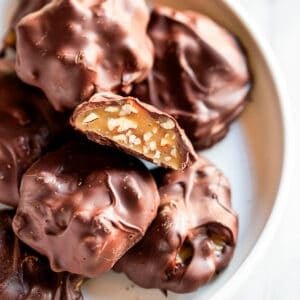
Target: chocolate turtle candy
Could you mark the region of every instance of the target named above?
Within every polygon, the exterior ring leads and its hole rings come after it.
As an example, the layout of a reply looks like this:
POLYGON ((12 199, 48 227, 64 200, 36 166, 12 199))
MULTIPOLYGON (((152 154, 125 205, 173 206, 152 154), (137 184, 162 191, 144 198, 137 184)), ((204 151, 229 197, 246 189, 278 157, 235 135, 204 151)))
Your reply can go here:
POLYGON ((230 124, 241 113, 248 102, 248 93, 251 86, 246 57, 235 37, 208 17, 196 12, 186 11, 178 11, 174 9, 162 6, 156 6, 152 13, 148 31, 154 45, 155 53, 155 60, 154 67, 145 81, 140 84, 135 85, 132 95, 174 116, 185 131, 196 149, 206 148, 214 144, 226 135, 230 124))
POLYGON ((116 271, 123 272, 138 285, 145 288, 158 288, 166 291, 168 290, 178 293, 191 292, 212 279, 214 275, 227 266, 233 253, 237 239, 238 219, 230 205, 230 189, 229 184, 224 175, 205 159, 199 157, 198 161, 183 171, 174 171, 166 173, 162 180, 162 184, 159 190, 161 201, 157 216, 141 241, 126 253, 115 266, 116 271))
POLYGON ((66 271, 88 277, 94 277, 110 269, 119 258, 141 238, 156 215, 159 202, 159 197, 156 184, 151 174, 143 164, 138 160, 107 147, 103 147, 84 141, 77 141, 66 145, 57 151, 47 154, 33 165, 23 177, 20 194, 21 198, 13 224, 14 231, 21 240, 48 258, 53 271, 66 271))
POLYGON ((61 273, 56 273, 50 270, 49 264, 46 258, 40 255, 21 242, 15 235, 11 227, 14 211, 10 210, 0 210, 0 262, 1 266, 0 275, 0 298, 10 300, 30 299, 35 300, 83 300, 80 288, 83 282, 84 278, 80 276, 71 274, 65 272, 61 273))
POLYGON ((14 61, 1 59, 0 62, 0 203, 6 204, 15 207, 18 205, 19 197, 19 186, 22 175, 30 165, 54 144, 67 127, 66 117, 56 112, 48 102, 44 95, 39 91, 22 83, 16 76, 13 65, 14 61))
POLYGON ((38 12, 28 15, 19 22, 17 28, 17 59, 16 70, 22 80, 43 90, 56 110, 74 109, 80 102, 88 99, 95 91, 130 91, 133 83, 142 81, 148 74, 153 63, 153 46, 149 38, 146 34, 146 29, 149 18, 149 11, 144 0, 106 0, 102 1, 96 0, 58 0, 51 3, 38 12))
POLYGON ((196 154, 190 142, 173 117, 159 110, 154 107, 141 102, 137 99, 132 97, 124 97, 109 93, 97 93, 88 102, 84 102, 76 108, 71 119, 71 124, 77 129, 86 135, 91 140, 100 144, 115 146, 129 153, 147 160, 156 164, 177 170, 185 168, 196 159, 196 154))

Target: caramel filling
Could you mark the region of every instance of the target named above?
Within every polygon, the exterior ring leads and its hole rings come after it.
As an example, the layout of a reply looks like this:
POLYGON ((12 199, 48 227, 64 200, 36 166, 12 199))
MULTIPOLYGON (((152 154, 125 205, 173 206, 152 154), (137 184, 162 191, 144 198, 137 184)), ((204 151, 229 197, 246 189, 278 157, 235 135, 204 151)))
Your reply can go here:
POLYGON ((183 163, 180 148, 180 136, 174 121, 166 116, 155 115, 154 113, 150 113, 131 98, 125 98, 127 99, 114 102, 104 103, 99 102, 99 107, 88 109, 78 114, 75 120, 75 127, 84 132, 92 132, 112 141, 123 147, 142 154, 146 158, 155 163, 160 165, 162 164, 176 170, 181 168, 183 163))
POLYGON ((176 276, 180 276, 180 274, 183 274, 185 268, 188 266, 192 259, 193 255, 193 249, 191 245, 187 242, 185 242, 180 249, 177 254, 174 263, 170 268, 166 270, 166 275, 168 280, 172 280, 172 278, 176 276))
POLYGON ((211 233, 209 237, 213 243, 215 248, 214 250, 216 257, 220 257, 225 249, 226 243, 222 237, 221 237, 215 233, 211 233))
POLYGON ((191 246, 187 244, 184 244, 178 253, 176 257, 176 263, 179 263, 184 266, 188 265, 193 255, 193 250, 191 246))

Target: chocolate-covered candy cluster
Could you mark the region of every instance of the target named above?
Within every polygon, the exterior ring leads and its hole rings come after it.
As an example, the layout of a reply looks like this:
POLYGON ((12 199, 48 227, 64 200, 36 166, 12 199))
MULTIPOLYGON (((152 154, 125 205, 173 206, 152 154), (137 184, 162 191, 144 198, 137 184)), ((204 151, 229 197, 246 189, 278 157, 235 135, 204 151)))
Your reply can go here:
POLYGON ((27 16, 20 21, 16 27, 17 35, 17 59, 16 70, 22 80, 43 90, 56 110, 74 109, 80 102, 88 99, 97 91, 130 91, 133 83, 143 80, 147 75, 153 63, 153 47, 149 38, 146 34, 146 28, 149 18, 149 11, 144 1, 128 0, 85 1, 73 0, 60 0, 53 1, 42 10, 27 16))
POLYGON ((191 292, 209 281, 219 271, 225 268, 229 262, 236 244, 238 223, 238 219, 235 213, 231 208, 230 191, 229 183, 222 173, 206 160, 201 157, 190 167, 182 171, 167 172, 160 181, 162 182, 159 188, 159 192, 161 200, 157 215, 147 232, 143 240, 130 250, 115 266, 115 270, 124 272, 127 276, 140 286, 147 288, 158 288, 164 290, 169 290, 179 293, 191 292))
POLYGON ((206 148, 214 144, 226 135, 230 124, 243 110, 247 103, 248 95, 251 85, 246 57, 238 42, 233 35, 206 16, 192 11, 178 11, 168 7, 158 6, 152 11, 150 23, 148 27, 148 33, 154 45, 155 53, 155 62, 153 68, 145 81, 135 85, 132 95, 174 116, 182 127, 197 149, 206 148))
POLYGON ((17 77, 14 70, 14 61, 2 59, 0 61, 0 202, 15 207, 18 205, 19 197, 19 186, 21 178, 26 169, 54 144, 59 137, 65 130, 67 122, 65 117, 55 111, 41 92, 21 82, 17 77))
POLYGON ((12 300, 28 299, 59 300, 82 300, 81 287, 84 280, 83 276, 73 275, 65 272, 61 273, 56 273, 51 271, 47 259, 28 247, 17 238, 12 229, 12 220, 15 212, 11 210, 0 210, 0 259, 1 263, 0 278, 0 298, 12 300))
POLYGON ((180 293, 191 292, 206 283, 227 266, 233 254, 238 235, 238 217, 231 207, 230 183, 216 167, 194 151, 211 146, 225 136, 232 121, 237 118, 247 104, 251 82, 246 57, 236 38, 209 18, 199 13, 158 6, 150 9, 144 0, 21 0, 18 5, 4 40, 4 48, 16 48, 16 62, 7 58, 0 59, 0 203, 15 207, 17 212, 0 210, 0 299, 82 299, 80 288, 84 278, 96 277, 111 269, 124 273, 137 284, 145 288, 153 288, 180 293), (151 172, 138 158, 145 159, 161 167, 151 172))
POLYGON ((33 248, 49 258, 51 267, 55 272, 67 271, 89 277, 94 277, 110 269, 119 258, 143 236, 147 228, 156 215, 159 199, 156 185, 149 171, 143 164, 133 157, 129 157, 119 152, 84 142, 71 142, 53 153, 47 154, 30 168, 23 177, 21 189, 21 199, 13 224, 14 231, 20 239, 33 248))
POLYGON ((104 93, 100 93, 95 95, 87 102, 83 103, 77 107, 72 116, 71 123, 74 127, 84 133, 92 140, 100 144, 115 146, 133 154, 160 165, 174 169, 184 169, 188 164, 196 159, 196 155, 192 146, 185 133, 179 126, 176 120, 169 115, 132 97, 123 97, 112 94, 104 93))

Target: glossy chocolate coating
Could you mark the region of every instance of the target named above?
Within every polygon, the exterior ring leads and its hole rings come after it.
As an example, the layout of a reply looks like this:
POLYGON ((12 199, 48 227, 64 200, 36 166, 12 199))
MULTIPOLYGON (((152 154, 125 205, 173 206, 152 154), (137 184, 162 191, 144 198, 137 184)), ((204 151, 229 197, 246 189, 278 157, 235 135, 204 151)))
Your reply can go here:
POLYGON ((154 45, 155 53, 155 61, 153 69, 147 79, 142 84, 137 84, 131 94, 136 97, 161 109, 175 117, 192 142, 196 149, 209 147, 224 137, 228 130, 228 126, 241 112, 247 103, 247 96, 251 85, 245 56, 234 37, 227 31, 205 16, 195 12, 187 11, 180 12, 170 8, 159 6, 153 10, 148 31, 154 45))
POLYGON ((55 152, 46 155, 32 166, 23 177, 21 188, 21 200, 13 224, 14 231, 22 241, 49 258, 52 271, 65 271, 90 277, 94 277, 110 269, 119 258, 143 236, 146 230, 156 215, 159 202, 159 197, 156 185, 151 174, 140 161, 107 147, 101 147, 85 141, 71 143, 55 152))
POLYGON ((115 270, 123 272, 137 284, 145 288, 156 288, 173 291, 179 293, 191 292, 211 280, 214 274, 227 266, 232 255, 236 242, 238 226, 238 220, 236 214, 230 209, 230 189, 228 181, 213 165, 204 159, 199 157, 198 161, 189 168, 183 171, 172 171, 163 176, 163 183, 159 190, 161 201, 157 216, 148 230, 144 238, 123 257, 115 266, 115 270), (180 257, 185 257, 181 262, 180 257))
POLYGON ((81 276, 65 273, 56 273, 51 271, 47 259, 34 251, 21 242, 14 234, 11 226, 14 211, 8 210, 0 210, 0 263, 1 267, 0 272, 0 299, 11 300, 19 300, 23 299, 38 300, 78 300, 83 299, 80 289, 83 279, 81 276))
POLYGON ((48 149, 65 127, 64 123, 63 116, 54 111, 52 107, 41 92, 26 85, 17 78, 14 69, 14 62, 9 60, 0 60, 0 203, 2 203, 16 207, 19 200, 19 185, 21 177, 24 171, 48 149))
POLYGON ((144 0, 94 0, 90 1, 68 0, 53 1, 42 10, 27 16, 18 23, 17 30, 17 63, 16 67, 18 74, 22 80, 43 90, 56 110, 74 109, 76 105, 85 100, 97 91, 130 91, 133 83, 142 81, 148 74, 153 63, 153 46, 149 38, 146 34, 146 29, 149 18, 149 12, 144 0))

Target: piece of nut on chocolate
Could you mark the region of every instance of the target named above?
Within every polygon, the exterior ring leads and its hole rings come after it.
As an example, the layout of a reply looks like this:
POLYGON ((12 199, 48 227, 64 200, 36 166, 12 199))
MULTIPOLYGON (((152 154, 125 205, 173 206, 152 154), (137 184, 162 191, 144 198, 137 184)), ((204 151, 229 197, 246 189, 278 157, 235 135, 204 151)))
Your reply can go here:
POLYGON ((158 165, 177 170, 184 169, 189 163, 194 161, 197 157, 192 145, 187 137, 174 118, 150 105, 140 102, 137 98, 129 97, 124 97, 111 93, 96 93, 88 101, 81 104, 75 109, 70 121, 75 128, 83 133, 91 140, 100 144, 114 146, 136 156, 140 157, 158 165))

